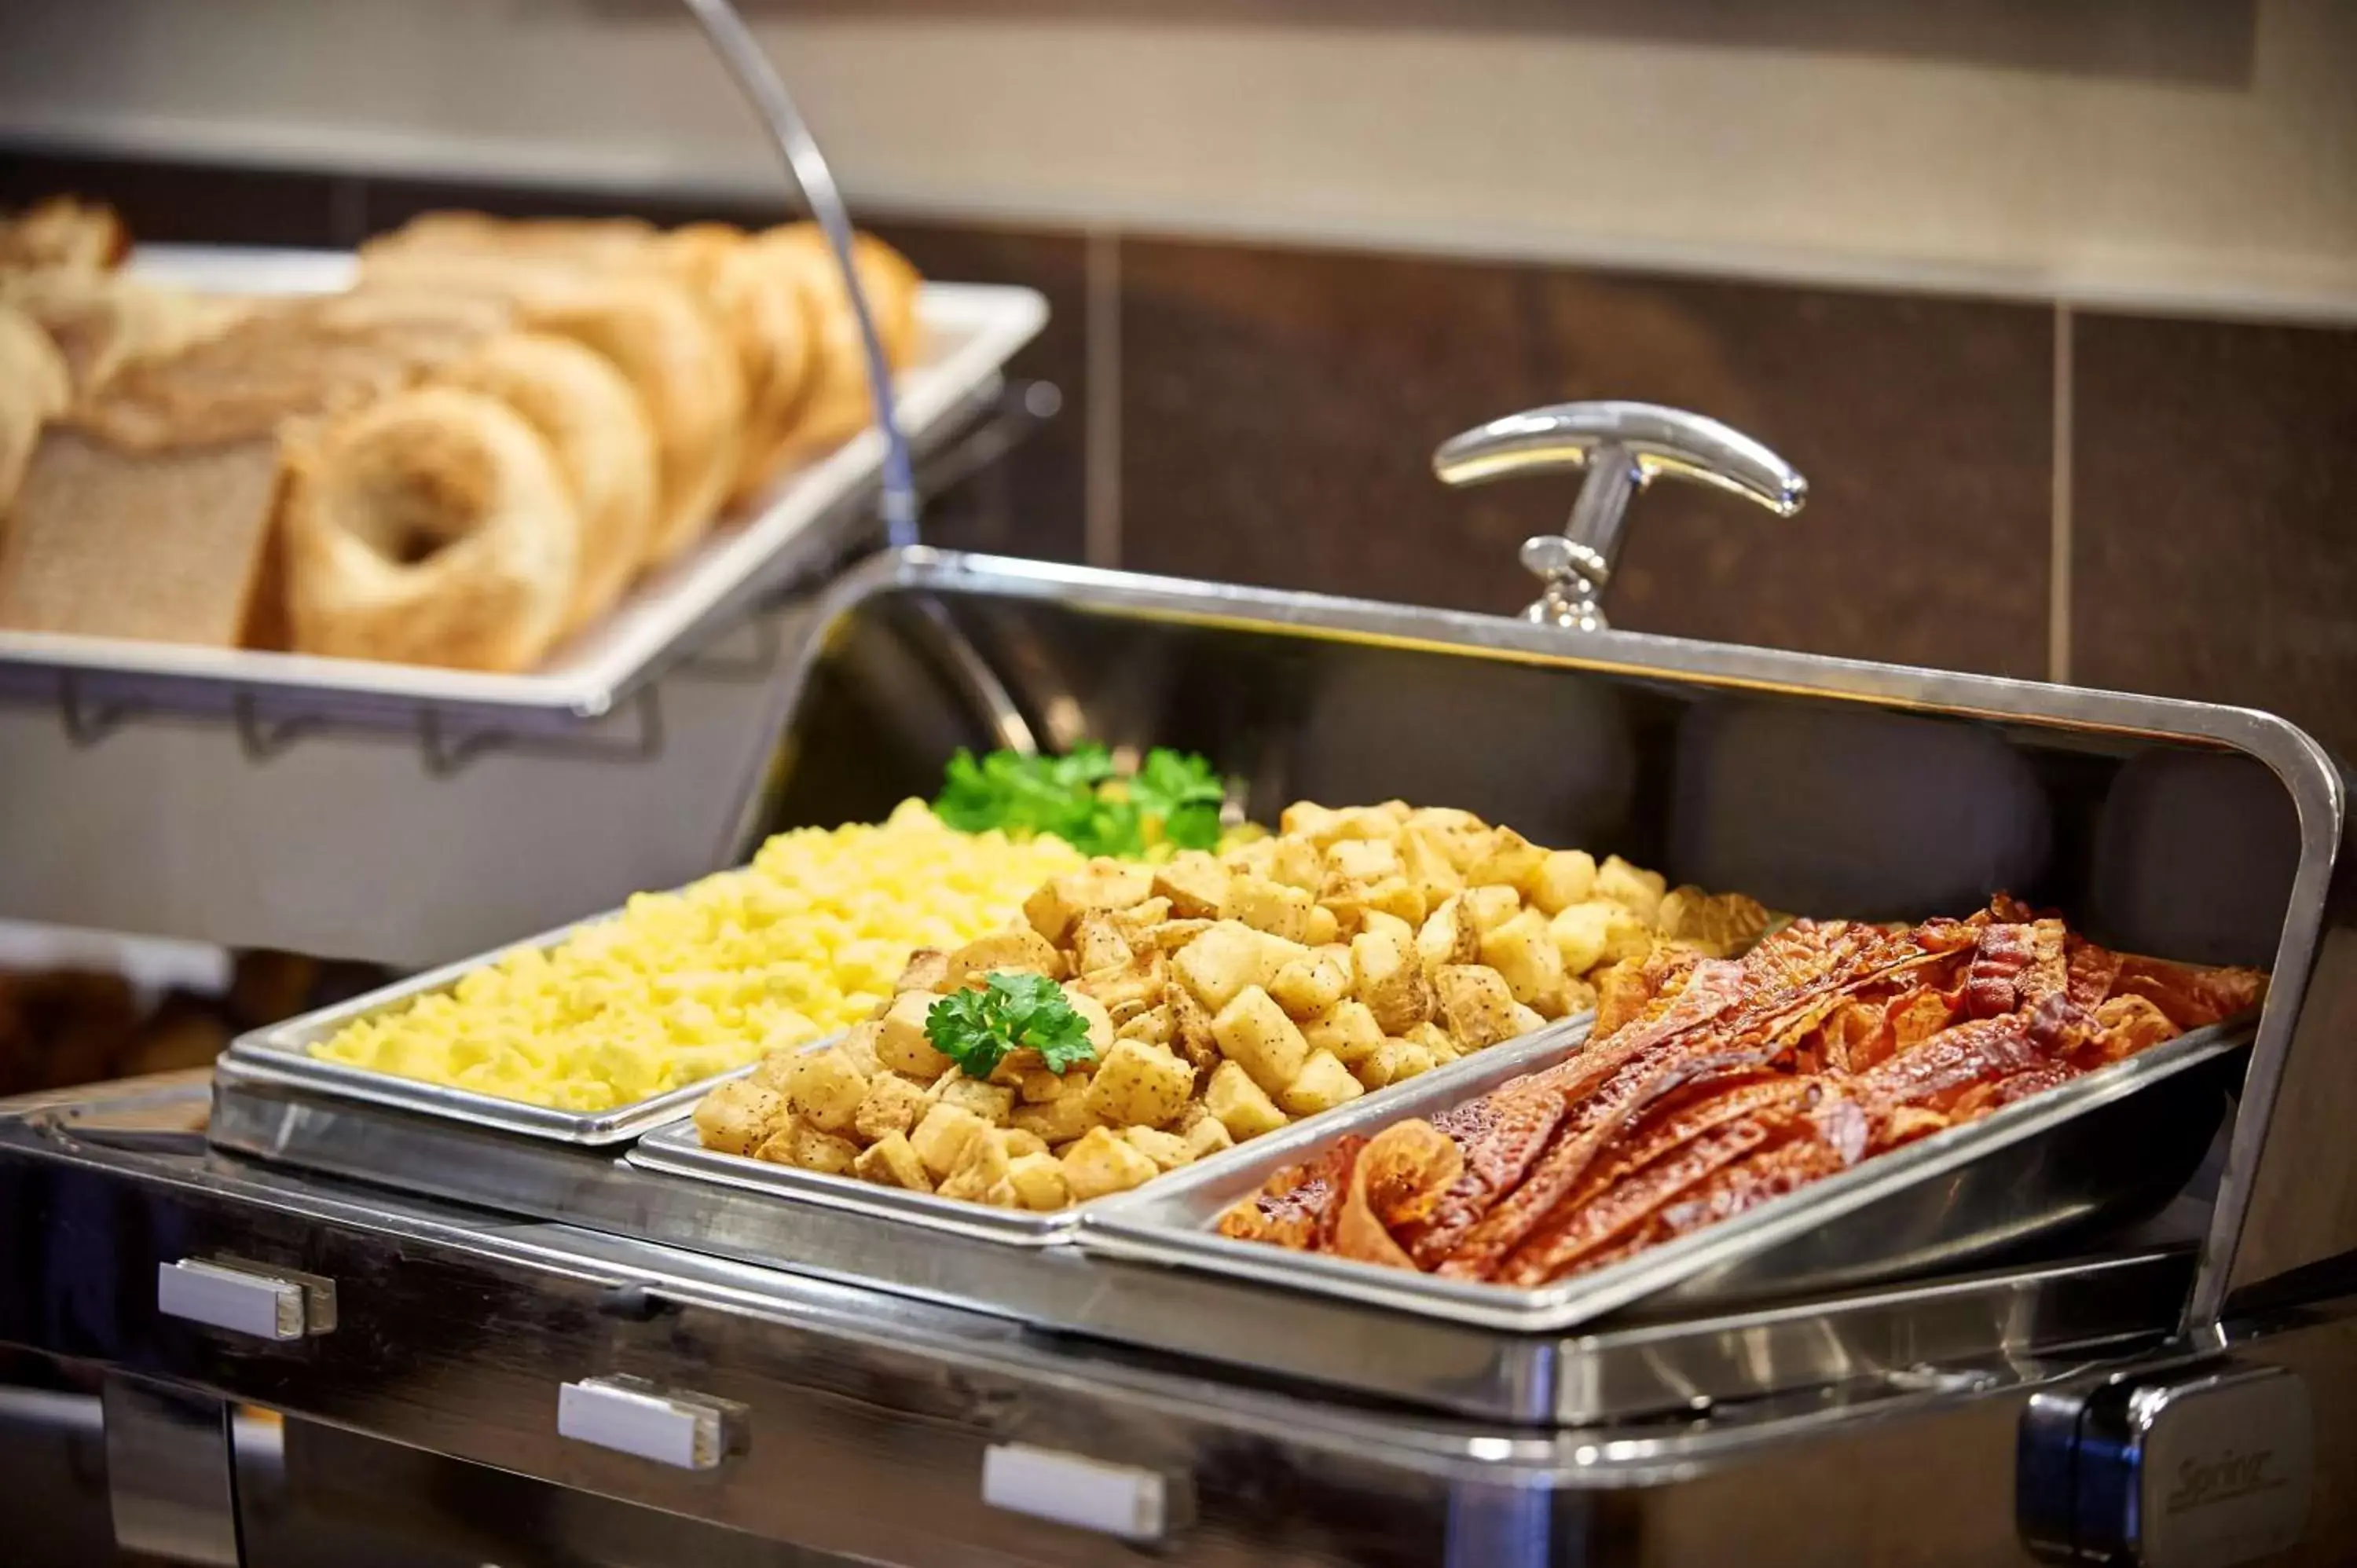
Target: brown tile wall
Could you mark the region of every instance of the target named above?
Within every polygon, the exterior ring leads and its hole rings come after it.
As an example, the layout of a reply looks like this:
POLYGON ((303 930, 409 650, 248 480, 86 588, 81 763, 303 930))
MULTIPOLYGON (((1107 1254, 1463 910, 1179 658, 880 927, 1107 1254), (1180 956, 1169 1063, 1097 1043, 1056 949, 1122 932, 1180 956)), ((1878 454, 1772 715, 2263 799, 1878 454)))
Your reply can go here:
MULTIPOLYGON (((884 219, 876 225, 934 276, 1028 284, 1049 295, 1053 323, 1014 370, 1059 389, 1062 407, 1005 462, 942 499, 928 522, 941 543, 1071 559, 1085 555, 1094 464, 1100 560, 1140 569, 1511 612, 1532 595, 1513 553, 1525 534, 1559 524, 1576 485, 1566 478, 1448 493, 1428 473, 1433 446, 1481 418, 1546 402, 1615 395, 1677 403, 1724 418, 1781 450, 1812 478, 1810 506, 1787 522, 1719 494, 1670 485, 1644 499, 1609 608, 1631 628, 2253 703, 2287 714, 2346 757, 2357 750, 2357 330, 2152 319, 2001 302, 1129 236, 1092 248, 1081 234, 884 219), (2075 381, 2067 419, 2053 405, 2058 349, 2067 346, 2075 381), (2056 430, 2070 432, 2071 484, 2055 506, 2056 430), (2051 579, 2058 544, 2071 574, 2051 579)), ((150 238, 342 245, 433 205, 769 221, 782 209, 740 203, 21 156, 0 158, 0 204, 65 188, 114 199, 150 238)))

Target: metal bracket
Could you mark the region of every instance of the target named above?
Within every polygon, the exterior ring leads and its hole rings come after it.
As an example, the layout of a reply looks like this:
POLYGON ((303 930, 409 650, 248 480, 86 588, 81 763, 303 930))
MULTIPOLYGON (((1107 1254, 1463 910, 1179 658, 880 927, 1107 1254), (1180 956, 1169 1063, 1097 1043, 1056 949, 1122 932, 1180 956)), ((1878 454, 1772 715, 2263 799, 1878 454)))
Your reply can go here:
POLYGON ((438 710, 425 709, 417 715, 417 734, 429 776, 440 778, 452 776, 480 757, 495 751, 519 755, 602 761, 639 762, 655 759, 662 751, 664 734, 657 686, 651 682, 635 692, 630 703, 636 720, 635 731, 617 739, 592 733, 581 736, 533 736, 496 730, 454 732, 447 727, 438 710))

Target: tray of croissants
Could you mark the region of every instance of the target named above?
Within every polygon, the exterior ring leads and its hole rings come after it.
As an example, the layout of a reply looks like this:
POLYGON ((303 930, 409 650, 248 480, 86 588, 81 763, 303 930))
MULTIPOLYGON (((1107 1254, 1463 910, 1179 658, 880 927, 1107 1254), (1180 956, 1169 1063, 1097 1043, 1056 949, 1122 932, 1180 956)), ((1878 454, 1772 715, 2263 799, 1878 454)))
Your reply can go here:
MULTIPOLYGON (((426 213, 350 252, 137 246, 106 208, 63 197, 0 219, 0 671, 107 672, 210 690, 443 701, 577 717, 597 714, 748 592, 792 569, 873 486, 883 463, 858 325, 831 247, 809 221, 754 232, 715 222, 663 230, 634 220, 504 220, 459 211, 426 213)), ((914 443, 950 424, 996 386, 1005 361, 1045 323, 1045 301, 1027 288, 931 283, 881 240, 858 234, 854 263, 892 375, 899 420, 914 443)))

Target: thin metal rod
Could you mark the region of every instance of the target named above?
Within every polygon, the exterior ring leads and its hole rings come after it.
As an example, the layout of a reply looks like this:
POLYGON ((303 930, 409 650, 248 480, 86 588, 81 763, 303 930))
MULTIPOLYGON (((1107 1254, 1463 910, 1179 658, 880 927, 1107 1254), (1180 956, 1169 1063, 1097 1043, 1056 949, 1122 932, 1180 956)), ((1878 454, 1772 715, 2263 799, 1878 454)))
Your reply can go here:
POLYGON ((888 363, 856 267, 853 226, 828 165, 779 75, 730 0, 683 0, 768 128, 792 177, 820 226, 842 272, 866 355, 873 413, 886 444, 880 510, 889 543, 896 548, 917 544, 919 503, 909 447, 896 413, 888 363))

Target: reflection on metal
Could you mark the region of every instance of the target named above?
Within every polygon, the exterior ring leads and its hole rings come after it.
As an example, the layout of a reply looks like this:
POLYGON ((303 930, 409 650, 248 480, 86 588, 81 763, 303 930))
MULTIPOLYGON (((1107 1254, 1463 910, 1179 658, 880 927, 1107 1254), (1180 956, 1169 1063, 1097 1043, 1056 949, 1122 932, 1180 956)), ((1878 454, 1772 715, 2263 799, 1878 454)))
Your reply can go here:
POLYGON ((175 1563, 237 1568, 241 1562, 230 1444, 229 1408, 220 1400, 110 1371, 102 1392, 109 1487, 116 1543, 122 1550, 175 1563))
POLYGON ((1522 546, 1521 561, 1542 583, 1542 596, 1523 612, 1526 619, 1555 627, 1593 632, 1607 626, 1599 601, 1618 562, 1631 499, 1663 475, 1702 483, 1754 501, 1784 518, 1798 512, 1807 495, 1806 481, 1797 470, 1760 443, 1715 420, 1675 408, 1630 402, 1587 402, 1550 406, 1505 416, 1448 439, 1433 455, 1434 472, 1447 484, 1462 486, 1532 473, 1577 468, 1587 476, 1562 532, 1534 536, 1522 546))

